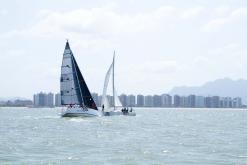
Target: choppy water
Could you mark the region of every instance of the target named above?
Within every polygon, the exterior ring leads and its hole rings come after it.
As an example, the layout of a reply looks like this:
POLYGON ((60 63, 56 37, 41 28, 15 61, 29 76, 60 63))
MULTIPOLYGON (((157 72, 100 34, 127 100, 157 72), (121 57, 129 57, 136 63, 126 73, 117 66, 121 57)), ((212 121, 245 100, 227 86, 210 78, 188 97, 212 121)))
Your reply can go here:
POLYGON ((247 164, 247 110, 230 110, 196 109, 192 110, 186 109, 136 109, 137 116, 133 117, 127 116, 101 117, 95 118, 60 118, 59 113, 60 109, 40 109, 18 108, 0 108, 0 164, 90 164, 94 165, 98 164, 131 165, 150 165, 203 164, 247 164))

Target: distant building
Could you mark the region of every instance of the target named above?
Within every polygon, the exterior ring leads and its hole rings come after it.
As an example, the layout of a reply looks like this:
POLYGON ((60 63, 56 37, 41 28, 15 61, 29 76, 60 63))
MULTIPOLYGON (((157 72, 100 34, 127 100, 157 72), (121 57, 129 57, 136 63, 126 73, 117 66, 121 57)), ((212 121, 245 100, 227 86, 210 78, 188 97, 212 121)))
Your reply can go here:
POLYGON ((144 103, 145 107, 153 107, 153 96, 149 95, 147 96, 145 96, 144 99, 145 102, 144 103))
POLYGON ((100 95, 98 96, 98 100, 99 104, 98 102, 100 108, 102 105, 101 101, 102 103, 102 95, 100 95))
POLYGON ((232 101, 231 97, 224 97, 223 100, 223 108, 231 108, 232 106, 232 101))
POLYGON ((135 106, 139 107, 143 107, 144 105, 144 96, 142 95, 137 95, 137 105, 135 106))
POLYGON ((220 106, 220 97, 218 96, 213 96, 211 99, 211 107, 214 108, 219 108, 220 106))
POLYGON ((127 95, 123 94, 122 93, 119 97, 121 102, 124 107, 128 106, 127 105, 127 95))
POLYGON ((45 97, 45 106, 50 107, 54 107, 54 94, 52 93, 48 93, 45 97))
POLYGON ((46 94, 41 92, 35 95, 37 96, 35 98, 38 100, 34 100, 36 106, 37 105, 38 107, 42 107, 46 106, 46 94))
POLYGON ((38 94, 34 94, 33 97, 33 103, 35 107, 38 107, 39 105, 39 95, 38 94))
POLYGON ((196 100, 196 96, 194 95, 189 95, 188 98, 188 107, 194 108, 195 106, 196 100))
POLYGON ((242 107, 242 101, 240 97, 236 97, 238 98, 234 98, 232 101, 232 107, 234 108, 238 108, 242 107))
POLYGON ((113 96, 108 95, 106 96, 109 104, 109 106, 113 107, 114 103, 113 105, 113 96))
POLYGON ((179 106, 177 107, 189 107, 189 98, 185 96, 180 96, 179 101, 179 106))
POLYGON ((99 98, 97 93, 91 93, 91 94, 96 105, 96 106, 100 107, 98 106, 101 106, 99 102, 99 98))
POLYGON ((55 96, 55 105, 56 107, 60 107, 61 105, 61 94, 59 93, 58 92, 55 96))
POLYGON ((161 94, 161 106, 164 107, 171 107, 172 105, 172 96, 171 96, 167 94, 163 94, 162 96, 161 94))
POLYGON ((205 107, 208 108, 212 108, 212 98, 208 96, 209 97, 205 97, 205 107))
POLYGON ((200 108, 204 108, 205 106, 205 98, 202 96, 196 96, 195 101, 195 107, 200 108))
POLYGON ((48 94, 41 92, 39 93, 34 95, 33 100, 34 106, 39 107, 53 107, 54 105, 54 94, 52 93, 48 93, 48 94))
POLYGON ((153 106, 156 107, 161 107, 161 96, 158 95, 154 95, 153 98, 153 106))
POLYGON ((32 106, 33 104, 34 103, 30 100, 21 100, 17 99, 19 100, 15 100, 13 104, 15 106, 32 106))
POLYGON ((134 107, 136 104, 136 97, 133 95, 128 95, 127 98, 127 106, 132 107, 134 107))
POLYGON ((174 97, 173 102, 174 107, 179 107, 180 105, 180 96, 178 95, 174 95, 173 99, 174 97))

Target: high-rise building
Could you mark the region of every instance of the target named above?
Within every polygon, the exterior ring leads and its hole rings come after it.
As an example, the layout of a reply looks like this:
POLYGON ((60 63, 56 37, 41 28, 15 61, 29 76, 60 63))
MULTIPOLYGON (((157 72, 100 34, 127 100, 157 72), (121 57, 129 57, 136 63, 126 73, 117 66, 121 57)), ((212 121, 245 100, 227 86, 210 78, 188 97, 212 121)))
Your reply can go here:
POLYGON ((180 96, 178 95, 174 95, 174 98, 173 103, 174 107, 179 107, 180 105, 180 96))
POLYGON ((99 95, 98 97, 99 107, 103 106, 102 105, 101 101, 102 103, 102 95, 99 95))
POLYGON ((224 107, 224 98, 222 97, 220 97, 220 106, 219 104, 220 108, 222 108, 224 107))
POLYGON ((232 106, 232 101, 231 97, 224 97, 223 100, 223 108, 231 108, 232 106))
POLYGON ((235 108, 241 108, 242 106, 242 101, 240 97, 236 97, 238 98, 234 98, 232 101, 232 107, 235 108))
POLYGON ((196 96, 195 101, 195 107, 200 108, 206 107, 205 106, 205 98, 202 96, 196 96))
POLYGON ((136 104, 136 99, 134 95, 128 95, 127 98, 127 106, 134 107, 136 104))
POLYGON ((55 96, 55 106, 57 107, 61 106, 61 94, 59 93, 58 92, 55 96))
POLYGON ((144 96, 139 94, 138 96, 137 94, 137 107, 143 107, 144 105, 144 96))
POLYGON ((205 107, 210 108, 212 108, 212 99, 209 95, 208 97, 205 97, 205 107))
POLYGON ((41 92, 39 93, 34 95, 33 102, 34 102, 34 106, 39 107, 53 107, 54 105, 54 94, 52 93, 48 93, 48 94, 41 92))
POLYGON ((163 94, 162 96, 161 94, 161 106, 164 107, 171 107, 172 105, 172 96, 171 96, 167 94, 163 94))
POLYGON ((51 93, 48 93, 45 97, 45 106, 50 107, 54 107, 54 94, 50 92, 51 93))
POLYGON ((144 97, 144 103, 145 107, 152 107, 153 105, 153 96, 149 95, 148 95, 144 97))
POLYGON ((100 106, 99 101, 98 94, 96 93, 91 93, 93 99, 97 107, 98 106, 99 107, 100 106))
POLYGON ((108 95, 106 96, 109 104, 109 106, 113 107, 114 103, 113 105, 113 96, 108 95))
POLYGON ((39 105, 39 95, 38 94, 34 94, 33 97, 33 103, 35 107, 38 107, 39 105))
POLYGON ((153 98, 153 106, 156 107, 161 107, 161 96, 158 95, 154 95, 153 98))
POLYGON ((38 97, 37 96, 38 100, 37 103, 38 101, 38 106, 44 107, 45 105, 46 107, 46 94, 41 92, 38 94, 37 93, 38 97))
POLYGON ((184 96, 180 96, 179 101, 179 107, 189 107, 189 97, 184 96))
POLYGON ((119 97, 120 100, 123 106, 126 107, 127 105, 127 95, 123 94, 122 93, 119 97))
POLYGON ((212 103, 211 107, 214 108, 219 108, 220 106, 220 97, 218 96, 213 96, 211 99, 211 105, 212 103))
POLYGON ((188 98, 188 107, 193 107, 191 108, 195 107, 195 103, 196 97, 195 95, 189 95, 188 98))

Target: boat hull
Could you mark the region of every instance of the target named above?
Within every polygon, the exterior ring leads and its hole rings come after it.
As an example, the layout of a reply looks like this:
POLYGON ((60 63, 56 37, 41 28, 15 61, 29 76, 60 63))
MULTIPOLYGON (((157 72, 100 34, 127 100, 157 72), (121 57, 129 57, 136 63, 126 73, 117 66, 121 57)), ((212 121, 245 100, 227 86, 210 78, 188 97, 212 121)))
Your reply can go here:
POLYGON ((136 116, 136 113, 132 111, 133 112, 128 112, 114 111, 110 111, 108 112, 104 112, 103 115, 106 116, 116 116, 120 115, 131 116, 136 116))
POLYGON ((64 111, 62 112, 61 116, 64 117, 95 117, 103 115, 100 113, 102 112, 100 112, 96 110, 85 107, 84 108, 80 107, 69 107, 64 111))

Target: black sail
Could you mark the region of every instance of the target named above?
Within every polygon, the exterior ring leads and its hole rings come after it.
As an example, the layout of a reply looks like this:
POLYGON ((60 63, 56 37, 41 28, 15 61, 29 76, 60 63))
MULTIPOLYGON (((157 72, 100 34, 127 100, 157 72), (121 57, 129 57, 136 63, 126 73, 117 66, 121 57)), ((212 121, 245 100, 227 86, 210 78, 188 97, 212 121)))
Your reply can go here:
POLYGON ((78 83, 79 82, 82 95, 83 102, 85 106, 93 109, 98 110, 96 105, 92 97, 90 92, 84 79, 79 68, 75 59, 74 58, 75 67, 78 79, 78 83))

